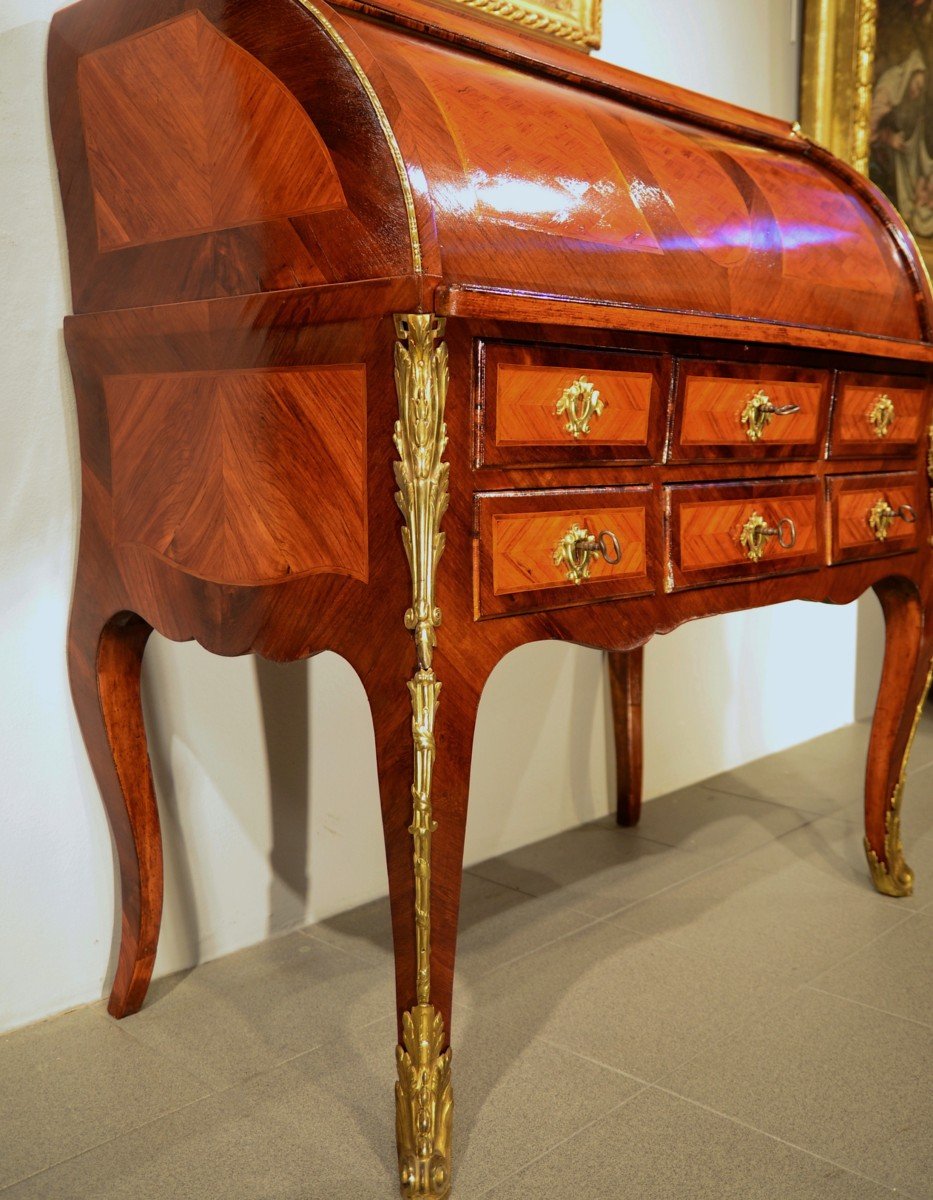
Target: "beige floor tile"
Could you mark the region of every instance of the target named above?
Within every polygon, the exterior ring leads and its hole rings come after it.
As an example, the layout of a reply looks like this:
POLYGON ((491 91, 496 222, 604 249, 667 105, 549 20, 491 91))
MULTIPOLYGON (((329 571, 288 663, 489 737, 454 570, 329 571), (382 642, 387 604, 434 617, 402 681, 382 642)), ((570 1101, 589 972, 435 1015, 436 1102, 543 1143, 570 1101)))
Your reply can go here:
POLYGON ((888 1189, 711 1112, 654 1089, 647 1089, 564 1145, 557 1148, 488 1193, 484 1200, 561 1200, 572 1197, 600 1200, 636 1197, 640 1200, 881 1200, 894 1194, 888 1189))
MULTIPOLYGON (((385 1200, 392 1195, 395 1171, 391 1105, 393 1065, 390 1043, 376 1058, 366 1056, 373 1039, 365 1034, 348 1043, 340 1039, 263 1074, 90 1151, 10 1189, 3 1200, 289 1200, 351 1195, 356 1200, 385 1200)), ((390 1041, 392 1023, 385 1025, 383 1041, 390 1041)))
POLYGON ((0 1188, 105 1141, 205 1095, 208 1089, 189 1073, 127 1037, 100 1004, 75 1011, 2 1036, 0 1044, 0 1188))
POLYGON ((455 1143, 454 1197, 469 1200, 566 1137, 593 1121, 639 1090, 642 1085, 628 1076, 534 1038, 520 1011, 509 1014, 517 1021, 489 1020, 471 1009, 463 1009, 454 1035, 455 1143))
POLYGON ((910 840, 908 857, 908 861, 915 873, 915 880, 913 897, 919 910, 933 915, 933 834, 920 838, 910 840))
POLYGON ((464 919, 458 939, 457 966, 460 980, 467 985, 500 966, 591 923, 595 918, 571 906, 573 898, 561 890, 543 897, 530 896, 470 873, 464 877, 464 919))
POLYGON ((141 1012, 123 1021, 123 1027, 136 1041, 180 1062, 214 1088, 226 1087, 332 1039, 349 1019, 361 1026, 394 1012, 394 976, 387 963, 371 963, 295 933, 202 965, 187 973, 156 981, 141 1012))
POLYGON ((927 765, 908 772, 903 801, 903 821, 905 837, 933 837, 933 766, 927 765))
POLYGON ((858 884, 811 867, 806 861, 794 860, 778 871, 756 870, 753 855, 723 865, 648 901, 626 908, 613 919, 626 927, 663 938, 704 956, 732 975, 762 971, 789 984, 802 984, 904 919, 906 909, 881 897, 863 880, 858 884))
POLYGON ((529 1033, 647 1081, 656 1079, 721 1037, 739 1020, 761 1015, 788 996, 788 990, 762 971, 730 972, 675 945, 630 933, 614 920, 593 925, 483 977, 468 993, 472 1016, 494 1030, 499 1022, 520 1019, 529 1033))
POLYGON ((642 837, 720 861, 748 851, 798 827, 813 819, 810 815, 778 804, 713 790, 702 786, 694 786, 651 800, 644 805, 637 832, 642 837))
POLYGON ((868 723, 857 723, 822 736, 783 752, 771 755, 704 781, 704 785, 716 790, 785 805, 811 813, 821 815, 844 809, 856 814, 860 812, 863 794, 865 765, 870 729, 868 723))
MULTIPOLYGON (((509 961, 591 922, 594 918, 573 908, 569 897, 562 890, 545 897, 535 897, 468 872, 463 877, 457 956, 458 980, 471 980, 509 961)), ((349 952, 384 959, 391 954, 391 932, 388 900, 384 899, 337 916, 303 930, 307 935, 324 940, 349 952)))
MULTIPOLYGON (((133 1200, 143 1197, 177 1200, 304 1200, 349 1195, 355 1200, 385 1200, 394 1195, 394 1019, 355 1031, 348 1017, 344 1037, 230 1089, 16 1186, 9 1193, 10 1200, 133 1200)), ((456 1105, 454 1130, 457 1195, 474 1196, 567 1135, 620 1103, 640 1088, 635 1080, 529 1038, 521 1025, 471 1029, 465 1020, 456 1038, 454 1078, 456 1105)))
POLYGON ((815 978, 809 986, 850 1000, 872 1006, 908 1019, 933 1025, 933 916, 921 913, 903 922, 874 941, 871 945, 815 978))
POLYGON ((307 926, 301 932, 305 935, 341 949, 348 953, 375 961, 381 961, 392 957, 392 938, 389 900, 386 896, 307 926))
POLYGON ((588 824, 471 867, 472 873, 529 894, 540 896, 562 890, 568 904, 592 916, 601 917, 637 900, 650 896, 709 867, 709 859, 649 840, 620 829, 610 819, 588 824))
POLYGON ((908 763, 908 775, 929 766, 933 766, 933 701, 928 700, 926 704, 918 726, 908 763))
POLYGON ((933 1029, 806 988, 764 1022, 748 1022, 731 1037, 726 1047, 703 1053, 667 1081, 672 1090, 914 1196, 930 1197, 933 1177, 933 1029))

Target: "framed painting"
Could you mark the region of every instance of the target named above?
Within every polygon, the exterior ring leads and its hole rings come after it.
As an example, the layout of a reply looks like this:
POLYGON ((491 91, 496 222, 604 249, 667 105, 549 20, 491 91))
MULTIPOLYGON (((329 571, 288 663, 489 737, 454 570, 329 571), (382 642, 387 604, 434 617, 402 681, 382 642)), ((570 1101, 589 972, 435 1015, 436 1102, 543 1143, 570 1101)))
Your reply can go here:
POLYGON ((450 4, 505 21, 520 27, 576 46, 586 50, 599 47, 601 39, 601 14, 602 0, 445 0, 450 4))
POLYGON ((804 49, 801 82, 801 124, 803 131, 869 176, 896 206, 917 241, 928 267, 933 263, 933 0, 805 0, 804 49))

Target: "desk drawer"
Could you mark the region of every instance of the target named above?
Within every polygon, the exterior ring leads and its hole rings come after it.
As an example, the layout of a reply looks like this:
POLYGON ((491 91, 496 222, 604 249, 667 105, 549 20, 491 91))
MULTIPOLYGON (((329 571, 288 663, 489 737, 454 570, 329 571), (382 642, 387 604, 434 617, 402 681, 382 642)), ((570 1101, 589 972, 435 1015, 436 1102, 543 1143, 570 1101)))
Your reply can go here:
POLYGON ((866 474, 834 477, 827 481, 831 516, 832 562, 837 563, 903 553, 915 550, 919 546, 927 494, 926 481, 914 472, 890 474, 866 474))
POLYGON ((860 457, 880 455, 910 455, 924 433, 925 385, 923 379, 843 374, 839 376, 831 445, 831 457, 860 457))
POLYGON ((475 535, 478 543, 475 558, 476 615, 491 616, 563 607, 597 600, 651 593, 658 560, 660 524, 654 489, 646 486, 553 492, 489 493, 476 496, 475 535), (604 533, 607 554, 579 551, 571 544, 604 533))
POLYGON ((480 465, 533 466, 580 465, 589 462, 637 462, 650 460, 660 448, 663 435, 665 384, 670 372, 661 358, 617 352, 490 342, 483 347, 482 410, 478 458, 480 465))
POLYGON ((816 479, 790 483, 674 485, 665 488, 665 504, 668 515, 669 549, 668 591, 706 584, 763 578, 815 568, 824 560, 822 550, 823 530, 821 493, 816 479))
POLYGON ((672 460, 732 459, 737 460, 808 458, 822 457, 829 401, 830 373, 798 369, 684 361, 679 367, 672 460))

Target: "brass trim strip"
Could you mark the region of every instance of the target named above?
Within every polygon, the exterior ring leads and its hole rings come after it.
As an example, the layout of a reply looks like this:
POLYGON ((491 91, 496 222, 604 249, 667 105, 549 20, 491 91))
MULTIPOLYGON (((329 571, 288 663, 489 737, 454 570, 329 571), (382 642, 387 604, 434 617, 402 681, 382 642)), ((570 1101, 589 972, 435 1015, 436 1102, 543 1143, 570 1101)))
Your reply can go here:
POLYGON ((414 198, 403 157, 394 132, 379 98, 361 64, 339 32, 320 9, 310 0, 299 0, 300 4, 317 20, 329 38, 343 55, 353 70, 371 103, 383 132, 401 185, 408 223, 414 273, 423 274, 423 261, 414 198))
MULTIPOLYGON (((927 467, 928 479, 930 487, 930 496, 931 518, 933 518, 933 424, 931 424, 928 434, 929 440, 927 459, 927 467)), ((930 544, 933 545, 933 532, 929 539, 930 544)))
POLYGON ((444 417, 448 382, 448 353, 442 340, 446 321, 431 314, 397 314, 394 373, 399 410, 393 437, 400 458, 395 464, 396 500, 404 520, 402 537, 411 577, 412 599, 403 624, 413 634, 418 666, 409 684, 414 760, 411 790, 416 968, 416 1006, 403 1014, 403 1044, 397 1047, 396 1124, 400 1187, 406 1200, 443 1200, 450 1191, 450 1149, 453 1103, 449 1050, 442 1016, 431 1004, 431 840, 436 827, 432 808, 432 783, 436 747, 434 729, 441 686, 433 668, 433 652, 442 614, 435 602, 436 567, 445 547, 440 525, 448 504, 449 465, 442 460, 448 439, 444 417))

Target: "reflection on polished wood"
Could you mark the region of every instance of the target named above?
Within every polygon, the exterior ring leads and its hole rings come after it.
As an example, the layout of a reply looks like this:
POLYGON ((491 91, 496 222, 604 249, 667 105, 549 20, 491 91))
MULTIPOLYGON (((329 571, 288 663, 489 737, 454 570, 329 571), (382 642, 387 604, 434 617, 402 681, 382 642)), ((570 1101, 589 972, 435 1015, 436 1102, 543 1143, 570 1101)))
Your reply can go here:
POLYGON ((82 472, 81 534, 67 656, 76 711, 118 847, 123 933, 109 1011, 121 1017, 142 1005, 157 950, 162 891, 161 840, 138 691, 143 652, 150 630, 227 655, 253 653, 284 662, 331 650, 345 657, 362 680, 372 712, 392 914, 397 999, 399 1181, 406 1195, 440 1199, 451 1187, 451 1020, 456 936, 473 737, 480 696, 493 667, 516 646, 549 638, 607 650, 616 730, 619 822, 634 824, 641 801, 641 646, 692 618, 796 600, 845 604, 874 588, 886 614, 886 652, 866 774, 865 823, 870 878, 888 896, 914 887, 901 842, 903 767, 933 653, 928 445, 933 312, 926 276, 896 212, 866 181, 781 122, 705 99, 420 0, 223 0, 183 11, 169 0, 82 0, 54 17, 49 48, 50 107, 68 239, 74 312, 64 332, 77 396, 82 472))

